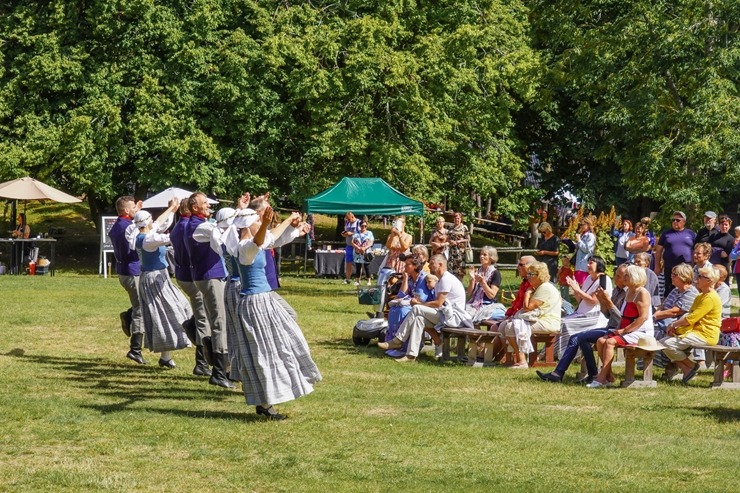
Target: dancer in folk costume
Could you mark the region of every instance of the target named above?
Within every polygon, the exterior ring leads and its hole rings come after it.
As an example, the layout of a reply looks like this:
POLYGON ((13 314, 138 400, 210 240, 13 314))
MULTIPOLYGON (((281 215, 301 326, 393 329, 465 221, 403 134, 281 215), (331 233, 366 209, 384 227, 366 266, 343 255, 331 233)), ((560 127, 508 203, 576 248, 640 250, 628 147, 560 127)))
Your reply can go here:
POLYGON ((253 214, 238 215, 231 231, 240 230, 239 239, 227 233, 225 243, 229 252, 237 253, 242 287, 238 308, 239 325, 236 331, 237 366, 231 371, 239 371, 247 404, 256 406, 256 412, 276 421, 286 417, 274 409, 273 405, 296 399, 313 391, 313 384, 321 380, 321 374, 311 357, 307 342, 296 322, 272 294, 265 272, 266 259, 265 250, 273 246, 274 238, 280 238, 292 224, 300 223, 300 214, 294 213, 269 233, 268 228, 274 214, 272 208, 267 206, 261 215, 253 214))
POLYGON ((171 223, 172 213, 179 207, 179 200, 172 199, 167 210, 156 223, 149 212, 141 210, 134 215, 134 223, 138 229, 138 234, 131 234, 131 240, 136 249, 141 260, 141 273, 139 285, 139 296, 143 317, 145 337, 145 347, 154 352, 161 353, 158 365, 167 368, 176 368, 169 351, 190 347, 190 343, 184 330, 182 324, 192 316, 190 305, 181 292, 170 280, 166 255, 166 247, 170 242, 169 235, 157 232, 166 229, 171 223))

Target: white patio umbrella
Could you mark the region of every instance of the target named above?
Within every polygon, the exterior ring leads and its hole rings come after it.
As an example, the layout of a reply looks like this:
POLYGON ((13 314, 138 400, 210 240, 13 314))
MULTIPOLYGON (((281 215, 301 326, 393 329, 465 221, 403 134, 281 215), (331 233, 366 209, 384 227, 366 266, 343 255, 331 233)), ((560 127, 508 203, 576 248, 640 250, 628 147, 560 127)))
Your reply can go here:
MULTIPOLYGON (((167 208, 169 201, 173 198, 181 199, 186 199, 191 196, 193 192, 177 187, 170 187, 145 200, 143 203, 143 208, 167 208)), ((218 201, 208 198, 208 204, 217 204, 218 201)))
POLYGON ((29 177, 25 177, 0 183, 0 197, 5 198, 19 200, 51 200, 56 202, 69 203, 81 202, 81 200, 34 179, 29 177))

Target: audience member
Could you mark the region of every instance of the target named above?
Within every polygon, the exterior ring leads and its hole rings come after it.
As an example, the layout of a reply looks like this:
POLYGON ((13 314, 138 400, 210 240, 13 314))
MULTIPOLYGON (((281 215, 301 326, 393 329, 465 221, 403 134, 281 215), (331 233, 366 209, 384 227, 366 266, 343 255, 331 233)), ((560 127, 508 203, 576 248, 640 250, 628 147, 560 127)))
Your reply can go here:
POLYGON ((370 259, 365 258, 367 253, 374 243, 374 238, 373 233, 369 230, 367 220, 360 220, 359 231, 353 235, 351 244, 354 249, 354 264, 357 275, 357 279, 354 285, 359 285, 362 278, 363 269, 367 279, 367 284, 371 285, 371 276, 369 268, 370 264, 370 259))
POLYGON ((397 272, 402 272, 404 268, 403 261, 400 256, 409 254, 413 239, 411 235, 405 232, 405 226, 406 222, 404 216, 398 216, 393 220, 392 227, 386 242, 388 253, 384 263, 381 267, 389 268, 397 272))
POLYGON ((501 275, 496 266, 498 259, 498 253, 495 248, 488 246, 483 246, 479 255, 481 265, 478 269, 471 267, 469 274, 470 279, 467 291, 468 301, 466 305, 466 311, 471 315, 474 325, 489 319, 500 319, 504 317, 505 307, 499 303, 499 291, 501 283, 501 275))
POLYGON ((567 277, 572 277, 574 273, 571 267, 570 259, 569 255, 564 254, 560 256, 562 264, 558 272, 558 283, 563 301, 570 303, 570 288, 567 282, 567 277))
MULTIPOLYGON (((712 264, 724 266, 728 273, 731 271, 730 255, 734 247, 735 239, 729 231, 733 221, 725 214, 721 214, 719 217, 718 231, 714 236, 711 242, 712 252, 709 259, 712 264)), ((725 281, 729 288, 729 277, 725 281)))
POLYGON ((686 219, 686 215, 681 211, 675 211, 672 220, 672 228, 663 231, 658 242, 655 247, 654 264, 654 272, 659 276, 664 275, 664 289, 663 296, 667 296, 674 287, 670 279, 670 274, 675 266, 681 263, 691 263, 693 246, 695 237, 695 233, 691 230, 685 227, 686 219))
POLYGON ((443 216, 437 216, 435 224, 435 228, 432 232, 430 238, 430 244, 432 248, 432 255, 441 254, 445 256, 445 258, 449 258, 449 254, 448 231, 445 227, 445 220, 443 216))
POLYGON ((719 339, 722 307, 720 298, 713 287, 718 281, 718 273, 714 268, 704 267, 699 270, 699 276, 696 283, 699 294, 695 299, 689 313, 667 326, 667 336, 660 341, 666 348, 663 352, 672 361, 678 365, 684 375, 682 380, 685 384, 695 376, 700 367, 700 363, 692 361, 692 347, 702 345, 716 345, 719 339))
POLYGON ((650 268, 651 255, 645 252, 642 252, 634 255, 633 262, 634 264, 646 269, 647 281, 645 287, 651 295, 651 303, 654 308, 660 305, 662 301, 662 294, 660 290, 660 286, 658 277, 650 268))
POLYGON ((558 274, 558 261, 560 245, 560 239, 553 232, 551 225, 545 221, 539 224, 538 230, 542 235, 539 241, 536 252, 537 260, 545 263, 548 267, 550 274, 550 278, 552 282, 556 282, 558 274))
POLYGON ((596 289, 595 295, 599 300, 600 309, 609 322, 605 327, 591 329, 575 334, 569 338, 565 349, 555 369, 549 373, 544 373, 537 371, 538 376, 543 380, 554 382, 561 382, 565 373, 580 349, 587 367, 587 375, 581 379, 579 383, 591 383, 598 373, 597 365, 594 356, 593 345, 600 338, 608 334, 610 330, 619 329, 622 316, 622 308, 626 295, 625 274, 628 264, 622 264, 616 269, 614 277, 615 288, 612 292, 611 297, 607 296, 605 291, 601 288, 596 289))
POLYGON ((724 265, 717 264, 712 266, 717 272, 718 276, 718 280, 714 287, 721 300, 722 308, 722 318, 726 318, 730 317, 732 296, 730 287, 724 282, 728 276, 728 273, 724 265))
POLYGON ((575 244, 576 250, 574 270, 574 277, 579 285, 583 283, 589 275, 588 272, 588 263, 590 258, 594 255, 596 244, 596 238, 593 232, 593 222, 588 218, 581 218, 579 225, 580 232, 575 235, 575 244))
POLYGON ((586 386, 590 388, 597 388, 606 386, 614 381, 614 376, 612 372, 612 364, 614 353, 617 347, 637 344, 639 339, 644 336, 653 337, 654 331, 652 314, 651 295, 644 287, 647 279, 645 269, 636 265, 629 265, 625 272, 625 282, 627 290, 623 307, 621 308, 622 316, 619 328, 610 330, 608 334, 597 339, 597 348, 602 365, 601 371, 592 382, 586 386))
POLYGON ((465 275, 466 266, 465 259, 465 251, 470 245, 470 234, 467 226, 462 223, 462 214, 458 212, 453 215, 453 226, 448 232, 449 256, 449 271, 453 273, 461 281, 465 275))
POLYGON ((356 218, 353 212, 348 211, 345 215, 344 224, 344 228, 341 234, 345 239, 346 244, 345 249, 345 277, 344 284, 349 284, 351 280, 354 267, 354 249, 352 242, 353 236, 360 230, 360 220, 356 218))
POLYGON ((688 312, 692 305, 695 298, 699 292, 693 284, 693 268, 685 262, 674 267, 671 274, 674 288, 667 296, 662 304, 654 313, 654 319, 655 335, 658 340, 664 337, 667 326, 688 312))
POLYGON ((634 236, 634 232, 632 230, 632 222, 628 219, 624 219, 622 222, 622 229, 618 231, 614 228, 612 228, 612 236, 616 239, 615 252, 615 265, 618 266, 626 262, 630 259, 630 253, 626 248, 627 242, 634 236))

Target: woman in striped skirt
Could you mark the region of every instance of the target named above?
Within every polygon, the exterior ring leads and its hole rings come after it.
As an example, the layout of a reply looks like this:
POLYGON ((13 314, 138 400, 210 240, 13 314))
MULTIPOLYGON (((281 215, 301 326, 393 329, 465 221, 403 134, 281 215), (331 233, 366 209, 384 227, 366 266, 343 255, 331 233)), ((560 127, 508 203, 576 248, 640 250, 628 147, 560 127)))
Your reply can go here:
POLYGON ((273 405, 290 401, 313 392, 313 384, 321 380, 321 374, 311 357, 307 342, 296 322, 273 296, 265 274, 266 249, 270 248, 274 238, 279 238, 291 224, 301 217, 296 212, 269 233, 268 228, 274 214, 272 208, 267 206, 261 217, 255 214, 237 216, 233 225, 240 230, 240 239, 237 249, 242 289, 237 311, 239 324, 236 331, 237 370, 232 365, 232 371, 239 371, 247 404, 256 406, 256 412, 276 421, 286 417, 274 409, 273 405))
POLYGON ((182 325, 182 324, 192 316, 192 311, 189 303, 180 291, 171 282, 167 268, 166 247, 170 242, 168 234, 158 233, 157 229, 165 229, 161 221, 166 215, 168 220, 180 202, 172 200, 170 207, 156 222, 152 221, 151 214, 146 211, 138 211, 134 218, 134 223, 139 229, 138 234, 132 238, 141 262, 141 273, 138 287, 145 332, 145 347, 154 352, 161 353, 158 365, 168 369, 176 367, 169 352, 191 346, 182 325))

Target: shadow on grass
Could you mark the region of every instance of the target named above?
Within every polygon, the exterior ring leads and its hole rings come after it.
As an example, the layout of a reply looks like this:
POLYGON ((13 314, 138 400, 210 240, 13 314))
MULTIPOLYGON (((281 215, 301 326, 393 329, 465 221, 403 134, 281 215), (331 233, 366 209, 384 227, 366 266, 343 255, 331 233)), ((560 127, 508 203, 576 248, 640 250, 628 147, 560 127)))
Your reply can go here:
MULTIPOLYGON (((348 354, 357 355, 363 355, 369 358, 381 360, 384 359, 388 360, 393 359, 382 350, 378 348, 376 344, 372 343, 366 346, 355 346, 351 339, 334 339, 330 340, 321 340, 312 344, 315 346, 331 350, 341 351, 348 354)), ((419 364, 436 367, 446 365, 452 366, 456 364, 464 365, 454 361, 440 362, 422 353, 417 359, 416 364, 419 364)))
MULTIPOLYGON (((153 364, 143 365, 112 362, 102 358, 85 358, 27 354, 23 349, 16 348, 4 354, 38 366, 33 372, 39 372, 39 368, 51 367, 53 372, 61 375, 79 389, 96 394, 99 398, 116 399, 120 401, 113 404, 83 404, 79 407, 95 410, 103 414, 131 411, 133 405, 155 400, 190 401, 194 400, 225 401, 234 397, 243 399, 243 394, 238 391, 230 391, 208 384, 208 378, 176 373, 183 370, 166 370, 153 364), (203 387, 196 389, 177 384, 197 384, 203 387)), ((205 418, 237 419, 251 421, 261 421, 260 416, 241 413, 156 408, 149 406, 136 406, 133 410, 149 411, 172 415, 205 418)))
POLYGON ((700 407, 696 408, 689 408, 689 411, 694 411, 714 419, 719 423, 736 423, 740 422, 740 408, 712 407, 700 407))

